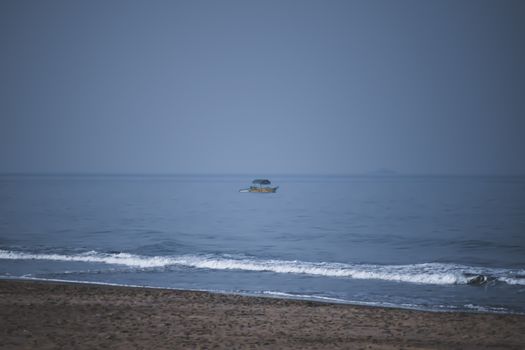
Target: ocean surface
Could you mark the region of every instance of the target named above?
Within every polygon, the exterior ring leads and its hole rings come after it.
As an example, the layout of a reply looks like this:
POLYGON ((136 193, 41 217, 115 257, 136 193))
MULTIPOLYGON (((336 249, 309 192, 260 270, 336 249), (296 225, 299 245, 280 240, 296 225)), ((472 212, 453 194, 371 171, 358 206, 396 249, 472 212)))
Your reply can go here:
POLYGON ((11 176, 0 176, 0 277, 61 280, 211 291, 442 311, 462 311, 508 313, 525 313, 525 177, 385 176, 271 176, 272 183, 280 186, 276 194, 240 193, 239 189, 249 187, 251 176, 11 176))

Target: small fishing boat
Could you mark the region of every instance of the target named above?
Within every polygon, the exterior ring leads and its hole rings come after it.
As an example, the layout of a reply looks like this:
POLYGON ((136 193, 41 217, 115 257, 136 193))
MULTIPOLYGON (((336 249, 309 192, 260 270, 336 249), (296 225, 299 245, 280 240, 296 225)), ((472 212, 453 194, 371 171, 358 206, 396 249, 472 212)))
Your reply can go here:
POLYGON ((241 192, 246 192, 265 193, 275 193, 279 187, 270 187, 271 183, 269 180, 265 179, 256 179, 252 181, 253 185, 246 189, 242 189, 238 191, 241 192))

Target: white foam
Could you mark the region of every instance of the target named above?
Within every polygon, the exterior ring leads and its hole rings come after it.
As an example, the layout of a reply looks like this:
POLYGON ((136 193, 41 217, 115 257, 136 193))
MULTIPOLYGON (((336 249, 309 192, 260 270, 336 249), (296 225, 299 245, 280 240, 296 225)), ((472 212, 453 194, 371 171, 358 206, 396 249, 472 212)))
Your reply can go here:
POLYGON ((342 299, 330 297, 321 296, 317 295, 308 295, 288 293, 275 291, 263 291, 259 294, 273 296, 273 297, 290 298, 297 299, 316 300, 328 302, 341 303, 350 303, 349 301, 342 299))
POLYGON ((525 278, 518 278, 504 277, 500 277, 496 279, 507 284, 514 285, 525 285, 525 278))
POLYGON ((17 260, 38 260, 61 261, 83 262, 122 265, 141 268, 160 267, 167 266, 173 264, 172 259, 168 257, 148 257, 129 254, 125 253, 109 254, 92 251, 80 254, 69 255, 57 254, 33 254, 29 253, 0 250, 0 259, 17 260))
POLYGON ((499 307, 495 307, 485 306, 470 304, 465 304, 463 307, 470 310, 487 313, 513 313, 512 311, 505 308, 499 307))
POLYGON ((346 264, 342 263, 312 262, 281 260, 267 260, 242 257, 235 258, 231 255, 191 255, 169 256, 145 256, 126 253, 101 253, 94 251, 78 254, 37 254, 4 250, 0 250, 0 259, 19 260, 39 260, 83 262, 125 266, 131 268, 165 268, 171 266, 177 266, 202 269, 221 270, 235 270, 261 272, 270 272, 282 274, 305 274, 313 276, 336 277, 368 280, 371 279, 389 281, 439 285, 466 284, 472 276, 480 275, 491 276, 501 282, 509 284, 525 284, 525 279, 512 277, 518 275, 523 275, 523 270, 490 269, 453 264, 430 263, 403 265, 346 264))
MULTIPOLYGON (((306 300, 310 300, 326 302, 348 304, 365 306, 382 307, 394 308, 413 309, 427 309, 420 305, 403 303, 398 304, 386 302, 377 301, 373 301, 351 300, 328 297, 316 295, 309 295, 289 293, 284 292, 272 291, 264 291, 260 294, 281 298, 285 298, 306 300)), ((435 311, 441 311, 438 309, 429 309, 435 311)))

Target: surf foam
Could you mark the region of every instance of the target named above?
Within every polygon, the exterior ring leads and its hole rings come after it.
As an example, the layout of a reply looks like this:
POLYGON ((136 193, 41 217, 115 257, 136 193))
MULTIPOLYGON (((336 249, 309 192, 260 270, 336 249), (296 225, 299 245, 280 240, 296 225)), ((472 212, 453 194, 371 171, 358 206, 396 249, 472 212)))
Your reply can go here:
POLYGON ((429 263, 402 265, 349 264, 343 263, 292 261, 287 260, 261 259, 220 255, 191 255, 169 256, 145 256, 126 253, 103 253, 92 251, 79 254, 39 254, 24 252, 0 250, 0 259, 17 260, 39 260, 94 263, 125 266, 130 268, 153 269, 174 266, 202 269, 219 270, 235 270, 259 272, 270 272, 282 274, 303 274, 315 276, 347 278, 368 280, 369 279, 399 282, 440 285, 461 284, 466 284, 475 276, 483 275, 500 282, 508 284, 525 284, 525 279, 519 277, 525 275, 525 270, 493 269, 453 264, 429 263))

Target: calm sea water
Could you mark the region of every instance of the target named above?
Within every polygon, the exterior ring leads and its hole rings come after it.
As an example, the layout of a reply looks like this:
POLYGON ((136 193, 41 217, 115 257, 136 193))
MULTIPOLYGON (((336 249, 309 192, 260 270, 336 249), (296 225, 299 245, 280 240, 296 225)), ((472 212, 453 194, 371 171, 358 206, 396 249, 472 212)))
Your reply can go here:
POLYGON ((204 290, 435 310, 461 310, 525 313, 525 177, 327 177, 275 176, 270 179, 281 188, 274 194, 238 193, 239 189, 247 187, 253 179, 245 176, 109 176, 1 176, 0 181, 0 277, 49 279, 204 290), (471 280, 481 275, 486 283, 468 284, 471 280))

